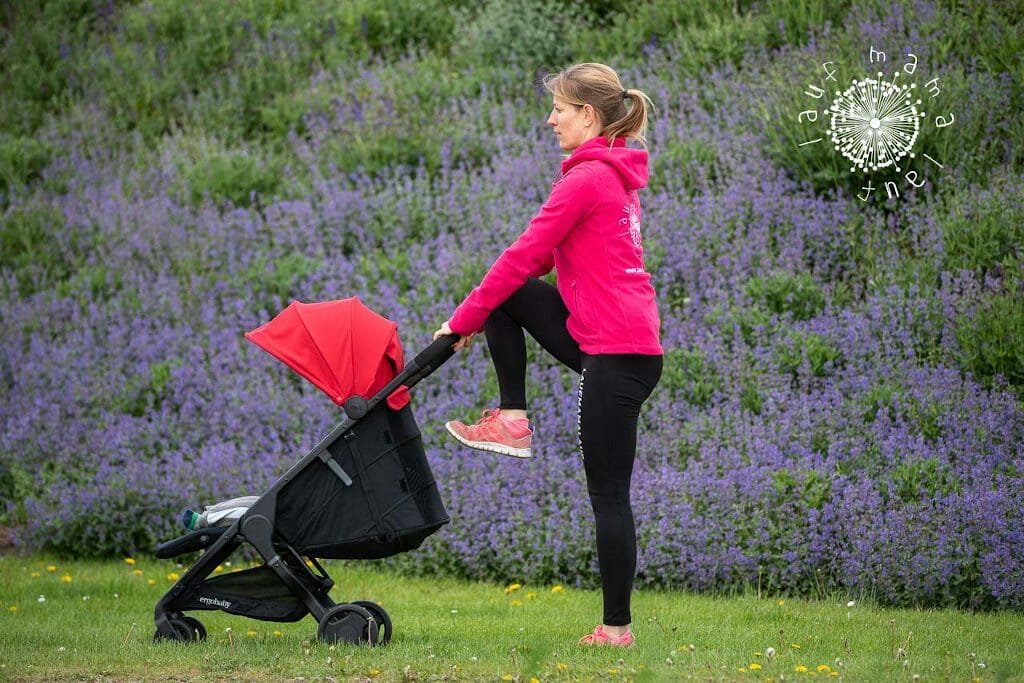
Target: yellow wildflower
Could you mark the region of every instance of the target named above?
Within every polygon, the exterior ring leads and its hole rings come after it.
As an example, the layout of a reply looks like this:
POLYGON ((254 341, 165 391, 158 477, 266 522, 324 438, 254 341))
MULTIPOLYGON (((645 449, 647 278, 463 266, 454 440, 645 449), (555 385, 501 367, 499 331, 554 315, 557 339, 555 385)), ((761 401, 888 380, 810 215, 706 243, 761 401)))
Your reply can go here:
POLYGON ((66 574, 62 577, 62 581, 65 583, 71 583, 73 580, 72 576, 68 574, 66 574))
POLYGON ((214 571, 217 573, 219 573, 223 571, 223 566, 221 565, 217 565, 214 571))
POLYGON ((152 586, 156 585, 156 580, 151 578, 147 580, 147 584, 150 586, 152 586))
POLYGON ((8 608, 11 613, 15 613, 18 611, 18 607, 15 605, 13 605, 8 608))
POLYGON ((806 673, 809 669, 805 666, 803 665, 799 665, 794 668, 795 673, 806 673))
POLYGON ((513 607, 518 607, 522 606, 522 602, 518 600, 512 600, 509 604, 513 607))
POLYGON ((762 657, 763 655, 763 653, 759 651, 753 653, 755 657, 762 657))
POLYGON ((608 670, 607 668, 607 673, 611 675, 616 675, 619 673, 617 668, 610 668, 608 670))
POLYGON ((801 648, 800 644, 796 643, 792 643, 791 646, 791 648, 796 649, 801 649, 801 648))
POLYGON ((370 669, 368 673, 371 677, 375 677, 379 676, 382 672, 381 669, 375 667, 370 669))
POLYGON ((818 665, 816 669, 818 673, 828 673, 832 670, 831 669, 828 665, 821 664, 823 665, 818 665))
POLYGON ((140 569, 135 569, 134 571, 133 569, 133 574, 138 577, 143 575, 143 571, 140 569))
POLYGON ((780 599, 777 604, 780 606, 783 606, 785 603, 785 601, 780 599))
POLYGON ((273 636, 276 637, 282 637, 283 635, 283 633, 282 632, 278 630, 274 630, 273 632, 273 636))
POLYGON ((831 671, 828 675, 831 677, 838 677, 839 675, 839 673, 835 671, 831 671))
POLYGON ((747 669, 743 667, 739 667, 738 670, 738 672, 742 673, 746 673, 747 671, 747 669))
POLYGON ((528 592, 526 595, 526 599, 531 600, 536 598, 536 593, 534 592, 528 592))
POLYGON ((513 676, 510 674, 504 674, 501 680, 504 681, 510 681, 514 680, 513 676))
POLYGON ((31 578, 38 578, 40 577, 40 573, 38 572, 32 572, 31 574, 31 578))
POLYGON ((135 559, 134 559, 130 557, 126 557, 128 558, 124 558, 124 562, 128 565, 131 566, 135 564, 136 563, 135 559))
POLYGON ((758 663, 750 663, 749 668, 752 671, 762 670, 762 665, 758 663))
POLYGON ((539 679, 535 677, 531 677, 529 683, 540 683, 539 679))
POLYGON ((569 665, 562 663, 557 663, 556 667, 559 671, 563 671, 567 669, 569 665))
POLYGON ((51 573, 52 573, 56 572, 57 568, 55 565, 48 565, 47 567, 47 571, 51 573))
POLYGON ((180 578, 179 574, 175 572, 172 572, 167 574, 167 580, 170 581, 176 581, 180 578))
POLYGON ((505 588, 505 594, 509 594, 516 591, 520 590, 522 588, 521 584, 517 583, 512 583, 505 588))
POLYGON ((560 585, 556 585, 552 587, 551 592, 554 593, 562 593, 564 592, 564 588, 560 585))
POLYGON ((248 629, 247 634, 247 636, 252 637, 258 636, 258 632, 254 629, 248 629))

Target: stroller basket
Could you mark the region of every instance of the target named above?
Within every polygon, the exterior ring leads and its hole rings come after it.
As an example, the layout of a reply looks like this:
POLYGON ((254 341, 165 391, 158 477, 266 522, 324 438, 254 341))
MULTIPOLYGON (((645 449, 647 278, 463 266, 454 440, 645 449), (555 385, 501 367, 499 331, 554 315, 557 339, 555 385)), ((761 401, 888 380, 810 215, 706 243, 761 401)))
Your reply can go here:
POLYGON ((320 623, 317 636, 328 642, 386 643, 391 635, 391 620, 381 606, 363 601, 335 604, 327 594, 334 584, 316 559, 378 559, 420 547, 424 539, 450 521, 426 458, 421 437, 409 404, 395 411, 386 400, 400 385, 410 388, 452 356, 453 336, 436 340, 387 385, 345 418, 230 526, 192 532, 158 547, 160 558, 203 549, 203 554, 159 601, 155 609, 156 640, 195 641, 206 636, 200 622, 182 612, 194 610, 219 610, 266 621, 296 621, 311 613, 320 623), (265 563, 259 567, 210 578, 220 564, 245 542, 253 546, 265 563))

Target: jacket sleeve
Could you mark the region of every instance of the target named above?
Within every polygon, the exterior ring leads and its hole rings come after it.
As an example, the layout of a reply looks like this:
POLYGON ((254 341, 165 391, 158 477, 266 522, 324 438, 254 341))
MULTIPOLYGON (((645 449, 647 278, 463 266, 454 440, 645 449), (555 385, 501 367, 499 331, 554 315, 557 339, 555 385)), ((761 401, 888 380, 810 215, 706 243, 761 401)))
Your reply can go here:
POLYGON ((576 167, 555 184, 547 200, 518 239, 503 252, 488 270, 482 280, 456 309, 449 322, 450 328, 457 334, 464 335, 481 331, 488 316, 531 277, 535 277, 549 272, 553 264, 553 251, 589 212, 593 205, 594 192, 590 175, 583 167, 576 167))

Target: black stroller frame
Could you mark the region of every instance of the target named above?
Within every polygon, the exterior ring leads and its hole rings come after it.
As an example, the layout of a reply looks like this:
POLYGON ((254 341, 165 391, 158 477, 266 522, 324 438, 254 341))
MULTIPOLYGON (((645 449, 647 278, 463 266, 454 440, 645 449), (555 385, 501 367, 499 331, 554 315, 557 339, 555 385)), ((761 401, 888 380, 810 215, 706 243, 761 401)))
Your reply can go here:
POLYGON ((385 399, 403 384, 410 389, 451 357, 457 335, 447 335, 434 341, 370 399, 352 395, 344 404, 345 417, 229 526, 202 528, 160 545, 156 556, 165 559, 196 551, 203 553, 155 605, 155 640, 193 642, 206 639, 204 625, 184 611, 219 610, 266 621, 293 622, 311 614, 318 622, 317 638, 325 642, 386 644, 392 636, 392 621, 384 608, 373 602, 335 603, 328 594, 334 583, 317 558, 348 559, 379 558, 418 547, 425 538, 450 521, 439 496, 410 407, 392 411, 385 399), (265 563, 255 568, 209 577, 245 542, 252 546, 265 563), (345 527, 348 537, 337 539, 338 527, 345 527), (345 502, 345 496, 359 500, 345 502))

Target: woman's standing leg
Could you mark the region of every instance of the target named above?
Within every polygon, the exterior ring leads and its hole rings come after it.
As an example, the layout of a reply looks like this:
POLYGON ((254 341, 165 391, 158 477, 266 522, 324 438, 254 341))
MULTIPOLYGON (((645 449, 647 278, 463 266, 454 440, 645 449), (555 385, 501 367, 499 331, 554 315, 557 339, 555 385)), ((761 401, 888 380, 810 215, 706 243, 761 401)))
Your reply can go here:
POLYGON ((584 463, 590 498, 595 517, 598 555, 604 603, 603 626, 626 627, 631 623, 630 599, 636 567, 636 534, 630 498, 631 478, 636 451, 638 418, 642 404, 654 390, 662 372, 662 357, 638 355, 597 355, 584 357, 579 389, 579 444, 584 463))

